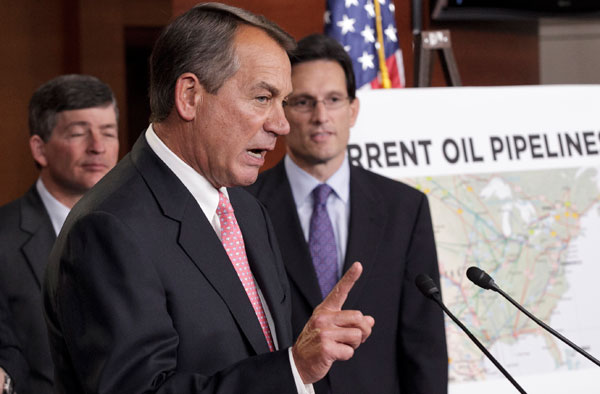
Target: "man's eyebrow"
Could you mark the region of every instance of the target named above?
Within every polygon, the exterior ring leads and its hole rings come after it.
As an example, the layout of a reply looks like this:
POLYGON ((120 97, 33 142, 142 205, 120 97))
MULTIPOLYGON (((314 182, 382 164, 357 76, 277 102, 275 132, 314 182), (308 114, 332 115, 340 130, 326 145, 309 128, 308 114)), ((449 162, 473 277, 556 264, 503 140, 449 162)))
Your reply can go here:
MULTIPOLYGON (((289 97, 292 98, 306 98, 315 99, 316 97, 310 94, 306 93, 298 93, 292 92, 289 97)), ((325 97, 337 96, 337 95, 341 96, 345 94, 344 93, 340 91, 336 90, 328 91, 325 95, 325 97)))
POLYGON ((296 98, 309 99, 314 99, 314 96, 313 96, 309 94, 303 93, 295 94, 292 92, 289 97, 291 98, 298 99, 296 98))
POLYGON ((266 82, 262 81, 256 85, 257 90, 258 89, 263 89, 267 90, 274 96, 278 96, 282 93, 281 92, 279 89, 272 85, 266 82))
MULTIPOLYGON (((91 125, 91 123, 87 121, 83 120, 79 120, 81 121, 75 121, 68 123, 65 127, 65 129, 70 129, 71 127, 80 126, 87 127, 91 125)), ((115 127, 118 125, 114 122, 108 122, 100 125, 101 128, 108 128, 115 127)))
POLYGON ((82 120, 78 121, 74 121, 69 123, 64 127, 67 129, 68 129, 75 126, 89 126, 90 124, 90 122, 82 120))

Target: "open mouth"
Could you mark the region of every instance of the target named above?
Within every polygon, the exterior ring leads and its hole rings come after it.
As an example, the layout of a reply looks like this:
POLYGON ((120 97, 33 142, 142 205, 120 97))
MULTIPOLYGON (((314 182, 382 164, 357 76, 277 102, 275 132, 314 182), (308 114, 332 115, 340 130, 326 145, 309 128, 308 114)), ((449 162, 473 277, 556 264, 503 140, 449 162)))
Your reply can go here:
POLYGON ((248 154, 253 157, 259 159, 261 159, 262 158, 265 151, 260 149, 249 149, 251 150, 247 150, 248 154))

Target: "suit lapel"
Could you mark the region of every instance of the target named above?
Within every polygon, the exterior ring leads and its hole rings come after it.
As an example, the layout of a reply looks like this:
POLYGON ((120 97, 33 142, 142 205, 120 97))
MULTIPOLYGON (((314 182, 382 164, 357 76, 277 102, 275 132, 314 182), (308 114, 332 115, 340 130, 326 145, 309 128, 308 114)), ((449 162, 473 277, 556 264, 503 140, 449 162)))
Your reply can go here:
POLYGON ((375 264, 376 253, 382 238, 387 219, 378 191, 371 185, 358 168, 351 166, 350 185, 350 200, 351 208, 348 239, 344 267, 344 273, 356 261, 360 261, 363 267, 363 272, 360 279, 351 291, 345 304, 345 309, 351 309, 357 304, 364 286, 375 264))
POLYGON ((288 276, 296 285, 298 289, 312 308, 316 307, 322 300, 320 289, 314 268, 311 263, 312 260, 308 246, 303 234, 290 187, 282 160, 273 170, 274 174, 269 180, 269 184, 261 191, 261 199, 265 204, 270 212, 278 212, 270 215, 272 221, 277 232, 277 237, 288 276))
POLYGON ((181 231, 179 239, 180 244, 198 268, 219 294, 228 307, 239 326, 251 344, 257 354, 268 352, 268 347, 254 311, 232 264, 215 232, 194 200, 190 197, 185 211, 184 218, 181 222, 181 231))
POLYGON ((206 217, 191 194, 179 180, 170 170, 152 151, 147 144, 143 134, 136 143, 132 152, 132 159, 147 183, 162 209, 164 214, 174 220, 180 222, 179 244, 226 304, 241 330, 257 354, 268 352, 268 347, 256 316, 245 291, 220 241, 206 217))
POLYGON ((22 246, 22 250, 40 289, 51 248, 56 238, 51 222, 34 185, 23 198, 21 205, 21 230, 32 235, 22 246))

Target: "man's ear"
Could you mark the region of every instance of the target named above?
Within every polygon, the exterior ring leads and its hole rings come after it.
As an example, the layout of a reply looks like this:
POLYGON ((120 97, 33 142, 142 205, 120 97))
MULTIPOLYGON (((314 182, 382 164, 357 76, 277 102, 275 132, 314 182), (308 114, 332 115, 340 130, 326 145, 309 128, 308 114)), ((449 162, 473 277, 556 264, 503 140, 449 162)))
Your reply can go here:
POLYGON ((47 167, 48 163, 45 150, 45 143, 42 138, 38 135, 34 135, 30 137, 29 142, 31 153, 34 159, 42 168, 47 167))
POLYGON ((188 72, 183 74, 177 79, 175 87, 175 102, 174 104, 178 114, 184 121, 191 121, 195 119, 198 105, 202 102, 202 97, 205 92, 204 88, 201 85, 196 75, 188 72))
POLYGON ((350 114, 350 118, 351 122, 350 123, 350 127, 352 127, 355 125, 358 115, 360 106, 360 102, 357 96, 350 104, 350 109, 351 113, 350 114))

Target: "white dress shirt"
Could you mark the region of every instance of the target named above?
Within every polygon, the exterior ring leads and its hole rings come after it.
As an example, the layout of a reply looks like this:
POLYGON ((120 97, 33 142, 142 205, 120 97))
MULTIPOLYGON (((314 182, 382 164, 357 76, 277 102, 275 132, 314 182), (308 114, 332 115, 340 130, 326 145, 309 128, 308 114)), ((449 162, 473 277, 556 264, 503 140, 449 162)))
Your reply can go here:
MULTIPOLYGON (((220 222, 216 211, 219 200, 219 190, 229 199, 226 187, 222 187, 217 190, 210 182, 191 167, 169 149, 160 139, 153 130, 152 125, 150 125, 145 133, 145 137, 150 147, 154 152, 180 180, 192 195, 197 202, 213 228, 220 240, 221 232, 220 222)), ((299 394, 315 394, 312 385, 304 385, 295 365, 290 347, 288 352, 293 375, 299 394)), ((263 306, 270 330, 275 348, 279 349, 274 323, 268 306, 258 285, 255 280, 256 288, 263 306)))
MULTIPOLYGON (((325 183, 333 189, 327 201, 326 207, 333 229, 336 242, 338 261, 338 279, 342 273, 346 250, 350 215, 350 169, 348 160, 346 155, 340 167, 325 183)), ((312 192, 321 182, 295 164, 287 154, 284 159, 284 166, 290 185, 303 233, 308 243, 309 237, 310 221, 313 211, 313 201, 312 192)))
POLYGON ((40 196, 44 206, 49 216, 54 230, 56 235, 58 235, 70 211, 70 209, 57 200, 46 188, 40 177, 36 182, 36 187, 37 191, 40 196))

